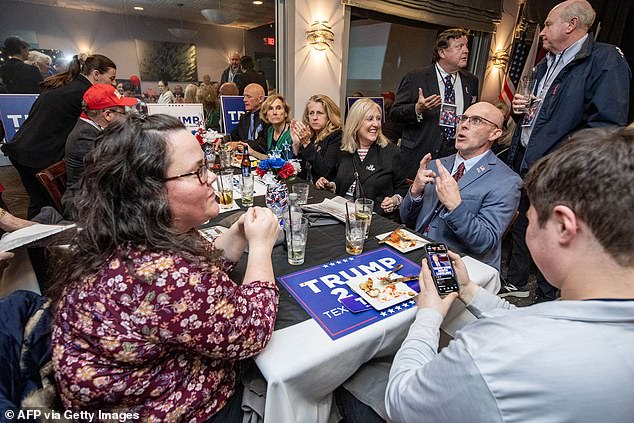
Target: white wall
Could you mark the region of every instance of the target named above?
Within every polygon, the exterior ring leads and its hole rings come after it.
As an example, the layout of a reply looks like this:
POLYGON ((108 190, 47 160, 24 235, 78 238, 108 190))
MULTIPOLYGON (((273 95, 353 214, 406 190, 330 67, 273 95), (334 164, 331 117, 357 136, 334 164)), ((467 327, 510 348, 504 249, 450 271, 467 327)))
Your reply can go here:
MULTIPOLYGON (((492 37, 491 48, 489 52, 489 57, 499 49, 507 49, 509 55, 513 41, 513 34, 519 8, 519 4, 518 0, 504 0, 502 21, 498 25, 495 32, 492 37)), ((485 74, 482 87, 481 100, 486 101, 493 102, 497 100, 500 93, 506 69, 510 66, 510 62, 504 70, 492 66, 489 60, 485 74)))
POLYGON ((341 92, 343 59, 347 52, 347 31, 345 27, 344 8, 339 0, 296 0, 294 3, 295 13, 293 33, 288 35, 288 47, 294 54, 293 65, 289 71, 294 79, 294 92, 288 99, 292 109, 294 117, 301 117, 308 98, 314 94, 324 94, 330 96, 340 107, 343 103, 343 96, 341 92), (333 50, 317 51, 307 44, 305 32, 314 20, 327 20, 332 27, 335 37, 333 50))
POLYGON ((158 41, 187 42, 196 44, 196 51, 199 79, 206 73, 210 74, 213 80, 219 80, 223 69, 228 65, 228 55, 234 51, 243 52, 243 30, 210 25, 202 25, 185 23, 186 28, 198 30, 198 34, 190 40, 185 41, 175 38, 166 29, 170 27, 180 27, 180 22, 176 20, 166 20, 86 11, 4 0, 1 5, 0 24, 3 34, 18 30, 35 31, 40 48, 61 49, 67 54, 74 54, 85 51, 102 54, 113 60, 117 66, 117 77, 126 79, 131 75, 139 75, 135 39, 158 41))

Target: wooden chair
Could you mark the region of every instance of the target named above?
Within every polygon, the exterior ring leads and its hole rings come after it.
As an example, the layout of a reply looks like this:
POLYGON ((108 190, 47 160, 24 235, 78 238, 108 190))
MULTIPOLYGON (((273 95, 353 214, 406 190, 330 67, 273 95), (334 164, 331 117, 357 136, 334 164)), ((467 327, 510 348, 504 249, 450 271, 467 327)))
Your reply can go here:
POLYGON ((63 195, 66 189, 67 183, 67 175, 65 161, 61 160, 40 172, 36 174, 38 180, 47 192, 52 200, 57 210, 61 213, 63 213, 63 208, 61 201, 63 195))

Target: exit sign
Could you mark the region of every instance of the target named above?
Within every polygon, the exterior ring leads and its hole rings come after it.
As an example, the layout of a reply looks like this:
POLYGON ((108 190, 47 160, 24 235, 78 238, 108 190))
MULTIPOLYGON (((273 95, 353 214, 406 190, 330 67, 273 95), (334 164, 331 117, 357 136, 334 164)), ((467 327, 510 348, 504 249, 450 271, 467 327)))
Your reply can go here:
POLYGON ((272 38, 267 38, 263 38, 263 40, 265 45, 274 46, 275 44, 275 39, 271 37, 272 38))

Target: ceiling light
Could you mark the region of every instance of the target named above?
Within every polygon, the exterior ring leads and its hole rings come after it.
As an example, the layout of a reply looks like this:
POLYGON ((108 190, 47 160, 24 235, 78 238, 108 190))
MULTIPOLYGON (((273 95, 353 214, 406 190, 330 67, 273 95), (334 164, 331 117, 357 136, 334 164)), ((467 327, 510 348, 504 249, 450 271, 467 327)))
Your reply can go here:
POLYGON ((263 1, 259 0, 254 0, 253 3, 255 5, 262 5, 263 3, 263 1))
POLYGON ((197 30, 188 29, 184 29, 183 26, 182 11, 183 3, 178 3, 177 5, 179 8, 180 28, 168 28, 169 32, 176 37, 182 39, 188 39, 193 37, 197 34, 197 30))
POLYGON ((143 11, 144 9, 143 7, 139 6, 134 6, 133 9, 139 11, 143 11))
POLYGON ((218 4, 217 8, 213 8, 205 9, 201 10, 201 14, 208 20, 215 24, 220 25, 226 25, 235 22, 239 16, 226 10, 222 10, 221 6, 221 2, 222 1, 218 0, 218 4))

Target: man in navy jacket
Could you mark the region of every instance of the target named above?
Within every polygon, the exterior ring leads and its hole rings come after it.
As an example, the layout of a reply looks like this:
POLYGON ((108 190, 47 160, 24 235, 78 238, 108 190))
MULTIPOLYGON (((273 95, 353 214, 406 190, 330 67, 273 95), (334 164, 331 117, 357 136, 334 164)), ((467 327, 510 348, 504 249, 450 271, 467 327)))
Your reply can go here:
MULTIPOLYGON (((595 42, 588 32, 594 21, 595 12, 586 0, 569 0, 559 4, 550 11, 541 34, 544 48, 550 53, 537 65, 534 76, 537 81, 531 104, 535 108, 534 119, 530 120, 526 114, 528 97, 516 94, 513 100, 513 116, 517 124, 509 154, 508 164, 522 177, 537 160, 558 148, 576 131, 589 127, 622 126, 627 123, 631 72, 622 52, 613 45, 595 42)), ((524 239, 528 223, 526 216, 529 201, 523 194, 519 209, 520 214, 513 228, 513 250, 507 279, 509 283, 503 290, 503 295, 526 296, 531 260, 524 239)), ((539 295, 552 299, 556 294, 554 289, 538 274, 539 295)))

